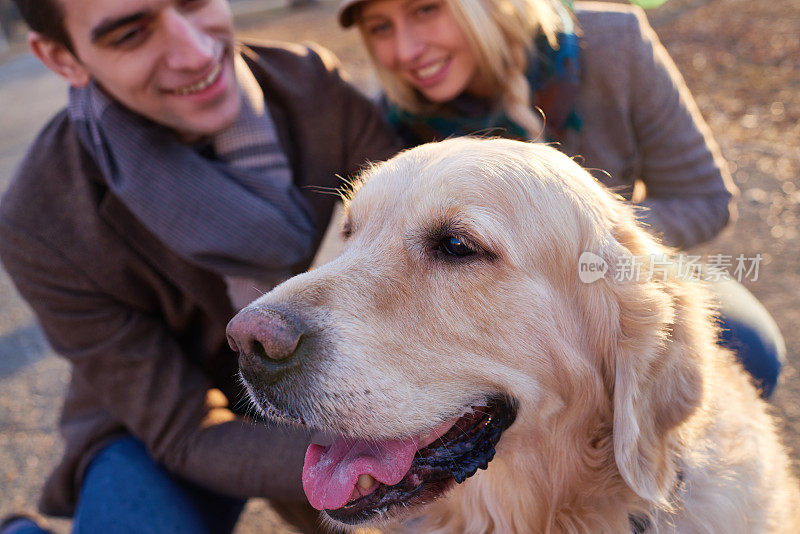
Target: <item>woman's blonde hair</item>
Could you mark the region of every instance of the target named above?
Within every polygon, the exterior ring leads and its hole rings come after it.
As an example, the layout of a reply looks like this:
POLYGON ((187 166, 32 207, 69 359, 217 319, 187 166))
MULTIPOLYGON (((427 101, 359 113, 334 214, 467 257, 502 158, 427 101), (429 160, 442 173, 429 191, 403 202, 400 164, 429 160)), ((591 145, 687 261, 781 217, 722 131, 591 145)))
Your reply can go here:
MULTIPOLYGON (((562 29, 562 20, 554 3, 561 0, 444 0, 463 32, 477 60, 479 77, 488 82, 493 92, 498 95, 509 118, 524 128, 530 138, 535 139, 542 135, 543 125, 541 116, 531 106, 529 85, 525 76, 525 71, 528 64, 528 55, 534 52, 534 39, 543 33, 553 46, 557 46, 556 33, 562 29)), ((372 57, 376 71, 388 99, 403 109, 413 113, 432 112, 435 106, 423 98, 409 83, 382 66, 372 57)), ((359 24, 365 43, 370 43, 363 26, 359 24)))

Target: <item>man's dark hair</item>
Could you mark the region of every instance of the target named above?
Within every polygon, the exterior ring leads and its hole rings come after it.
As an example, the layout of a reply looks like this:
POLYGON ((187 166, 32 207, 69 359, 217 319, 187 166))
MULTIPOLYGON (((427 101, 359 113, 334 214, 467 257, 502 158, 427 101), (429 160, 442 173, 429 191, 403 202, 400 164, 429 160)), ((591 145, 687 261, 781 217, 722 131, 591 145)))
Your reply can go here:
POLYGON ((57 43, 61 44, 67 48, 70 52, 74 52, 71 40, 64 24, 64 16, 63 7, 59 0, 12 0, 23 18, 33 31, 37 32, 57 43))

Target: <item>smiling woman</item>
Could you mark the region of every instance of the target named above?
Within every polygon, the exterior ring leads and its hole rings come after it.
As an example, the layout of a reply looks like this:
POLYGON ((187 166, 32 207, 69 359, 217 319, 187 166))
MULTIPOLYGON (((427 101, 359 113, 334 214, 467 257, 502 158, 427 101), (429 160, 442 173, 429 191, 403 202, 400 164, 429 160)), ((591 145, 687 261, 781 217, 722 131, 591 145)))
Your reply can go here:
POLYGON ((368 4, 362 11, 360 21, 363 34, 370 44, 370 50, 379 64, 394 72, 420 91, 431 102, 443 102, 453 99, 464 90, 473 93, 481 92, 483 80, 477 73, 477 63, 466 38, 456 21, 448 12, 448 6, 441 0, 421 0, 410 3, 382 2, 368 4), (426 54, 420 53, 428 47, 434 51, 426 54))
POLYGON ((427 113, 465 93, 480 98, 500 96, 509 114, 532 135, 542 130, 541 116, 531 110, 527 86, 523 73, 530 44, 530 36, 540 31, 554 44, 556 33, 564 23, 551 5, 545 2, 502 2, 496 5, 478 0, 449 1, 445 0, 391 0, 365 1, 350 0, 342 3, 340 9, 342 23, 347 26, 357 22, 389 100, 410 111, 427 113))

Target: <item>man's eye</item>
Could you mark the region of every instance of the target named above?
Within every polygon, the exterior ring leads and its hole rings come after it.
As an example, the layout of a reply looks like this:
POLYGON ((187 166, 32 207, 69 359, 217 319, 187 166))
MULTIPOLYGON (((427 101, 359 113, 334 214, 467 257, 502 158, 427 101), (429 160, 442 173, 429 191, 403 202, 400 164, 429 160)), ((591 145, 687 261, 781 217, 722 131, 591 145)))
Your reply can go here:
POLYGON ((437 250, 449 256, 458 257, 463 257, 473 255, 477 253, 476 249, 457 236, 447 236, 440 240, 437 250))
POLYGON ((120 36, 115 38, 112 42, 112 45, 116 47, 121 47, 130 46, 136 43, 144 36, 144 32, 143 28, 139 27, 134 27, 136 28, 131 28, 123 32, 120 36))

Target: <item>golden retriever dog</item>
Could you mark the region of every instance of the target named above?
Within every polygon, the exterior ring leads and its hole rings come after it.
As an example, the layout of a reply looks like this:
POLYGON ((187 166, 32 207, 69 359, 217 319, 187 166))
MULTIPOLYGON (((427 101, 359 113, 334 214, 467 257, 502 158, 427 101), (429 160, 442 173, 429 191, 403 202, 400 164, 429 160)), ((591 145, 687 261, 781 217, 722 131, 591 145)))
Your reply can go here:
POLYGON ((741 367, 715 341, 717 335, 702 285, 643 259, 668 253, 637 224, 632 207, 613 195, 569 158, 550 147, 513 141, 460 138, 417 147, 366 171, 345 204, 343 254, 323 266, 290 279, 242 310, 229 324, 228 335, 253 402, 266 416, 320 432, 306 453, 302 482, 309 500, 329 524, 353 529, 366 526, 430 533, 800 533, 800 494, 772 420, 741 367), (626 259, 640 259, 637 276, 623 276, 626 259))

